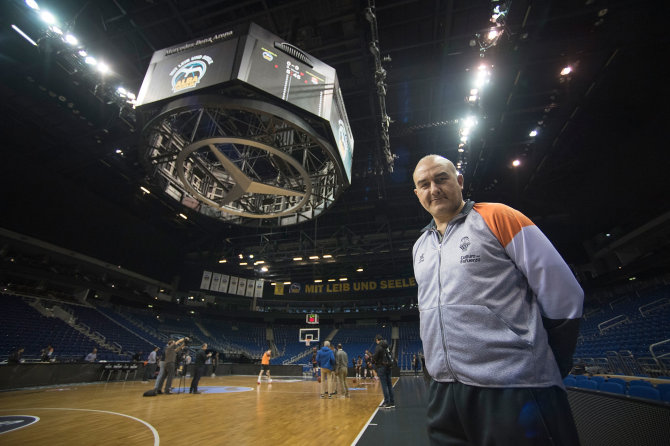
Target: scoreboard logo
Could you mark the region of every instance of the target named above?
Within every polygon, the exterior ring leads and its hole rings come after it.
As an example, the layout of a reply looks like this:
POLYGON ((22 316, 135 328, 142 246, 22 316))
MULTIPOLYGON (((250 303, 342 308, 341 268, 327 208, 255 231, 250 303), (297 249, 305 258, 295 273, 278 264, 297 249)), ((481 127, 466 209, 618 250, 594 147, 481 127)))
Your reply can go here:
POLYGON ((186 59, 170 71, 172 90, 174 94, 184 90, 194 88, 201 82, 207 71, 208 66, 213 63, 213 59, 206 55, 197 55, 186 59))

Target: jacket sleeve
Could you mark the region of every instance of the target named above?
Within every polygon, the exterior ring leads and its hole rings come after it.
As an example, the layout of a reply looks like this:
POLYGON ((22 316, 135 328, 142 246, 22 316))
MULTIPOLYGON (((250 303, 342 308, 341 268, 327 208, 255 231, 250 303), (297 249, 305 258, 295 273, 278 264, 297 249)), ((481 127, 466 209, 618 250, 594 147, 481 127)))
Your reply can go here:
POLYGON ((572 359, 579 331, 579 323, 582 313, 584 294, 582 289, 568 266, 549 240, 531 220, 516 210, 500 204, 476 204, 478 211, 501 244, 512 261, 523 274, 537 299, 544 326, 548 335, 548 341, 562 375, 567 375, 572 367, 572 359))

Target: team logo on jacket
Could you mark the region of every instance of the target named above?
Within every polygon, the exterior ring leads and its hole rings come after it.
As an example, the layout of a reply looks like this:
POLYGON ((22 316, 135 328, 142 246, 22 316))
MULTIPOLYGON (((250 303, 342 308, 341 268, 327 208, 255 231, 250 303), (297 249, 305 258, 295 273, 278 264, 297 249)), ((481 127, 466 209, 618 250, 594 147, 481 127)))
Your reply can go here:
POLYGON ((467 250, 471 243, 469 238, 466 236, 467 237, 463 237, 460 241, 459 247, 463 252, 467 251, 467 250))
POLYGON ((417 263, 422 263, 424 260, 424 255, 423 253, 421 254, 420 255, 419 259, 417 263))

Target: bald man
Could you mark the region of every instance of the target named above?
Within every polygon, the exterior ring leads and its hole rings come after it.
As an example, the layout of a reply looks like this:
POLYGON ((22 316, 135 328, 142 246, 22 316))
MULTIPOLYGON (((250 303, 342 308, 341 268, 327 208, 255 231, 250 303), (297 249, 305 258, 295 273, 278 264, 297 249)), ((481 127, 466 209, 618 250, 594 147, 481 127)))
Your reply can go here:
POLYGON ((464 179, 450 160, 437 155, 429 155, 420 160, 414 171, 415 194, 432 219, 413 247, 413 264, 417 283, 421 333, 427 370, 431 377, 428 411, 428 430, 432 445, 578 445, 579 441, 562 379, 570 370, 582 312, 583 292, 567 265, 543 233, 523 214, 503 204, 465 201, 462 194, 464 179))

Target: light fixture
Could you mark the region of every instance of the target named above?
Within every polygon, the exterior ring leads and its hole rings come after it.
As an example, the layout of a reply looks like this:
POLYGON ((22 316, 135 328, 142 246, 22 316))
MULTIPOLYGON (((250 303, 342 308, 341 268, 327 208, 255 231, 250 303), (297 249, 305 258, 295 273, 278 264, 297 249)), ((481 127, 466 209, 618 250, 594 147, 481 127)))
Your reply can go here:
POLYGON ((572 72, 572 68, 570 66, 566 66, 561 70, 560 74, 563 76, 570 74, 572 72))
POLYGON ((321 283, 322 281, 322 279, 316 279, 315 278, 314 283, 321 283))
POLYGON ((319 256, 313 255, 315 256, 309 256, 310 261, 311 260, 315 260, 319 259, 319 256))
POLYGON ((25 39, 31 43, 32 45, 37 46, 38 44, 24 32, 19 28, 16 25, 12 24, 11 27, 25 39))
POLYGON ((56 21, 55 17, 50 13, 47 11, 43 11, 40 13, 40 17, 45 23, 50 24, 54 24, 56 21))
POLYGON ((255 265, 263 264, 266 263, 262 260, 257 260, 259 261, 255 261, 254 264, 255 265))
POLYGON ((67 34, 64 38, 65 41, 69 44, 74 46, 78 44, 78 39, 74 36, 71 34, 67 34))
POLYGON ((217 262, 222 264, 224 263, 227 263, 227 260, 225 259, 221 259, 217 262))
POLYGON ((186 214, 181 213, 179 213, 178 216, 186 220, 189 218, 185 215, 186 214))
POLYGON ((97 65, 97 61, 94 57, 90 56, 86 56, 85 61, 88 64, 93 66, 97 65))
POLYGON ((515 159, 512 163, 512 164, 514 167, 518 167, 521 164, 519 160, 517 159, 515 159))
POLYGON ((345 281, 349 280, 345 277, 341 278, 339 278, 339 281, 345 281))
POLYGON ((145 194, 149 194, 151 193, 150 190, 149 190, 143 186, 140 186, 140 188, 145 194))
POLYGON ((365 270, 361 267, 360 267, 355 270, 358 272, 362 272, 365 270))
POLYGON ((26 0, 25 2, 28 7, 35 10, 40 10, 40 9, 36 1, 34 0, 26 0))
POLYGON ((254 255, 253 254, 249 254, 249 258, 252 259, 254 258, 254 255))
POLYGON ((328 282, 335 282, 335 279, 328 279, 328 282))
POLYGON ((293 261, 301 261, 304 259, 301 257, 295 257, 294 256, 293 261))
POLYGON ((322 256, 324 259, 328 258, 332 258, 332 255, 328 254, 326 254, 322 256))
POLYGON ((243 254, 240 254, 238 255, 239 259, 243 259, 244 258, 243 254))
POLYGON ((84 50, 79 50, 78 53, 81 57, 87 57, 88 55, 88 53, 84 50))
POLYGON ((289 281, 287 281, 282 283, 285 285, 289 285, 292 283, 289 281))
POLYGON ((110 70, 109 66, 103 62, 99 62, 101 63, 98 63, 97 68, 102 74, 105 74, 109 72, 110 70))
POLYGON ((246 262, 240 262, 239 265, 242 266, 246 266, 249 264, 246 262))
POLYGON ((532 130, 529 134, 530 137, 534 137, 537 136, 538 132, 535 128, 534 130, 532 130))
POLYGON ((268 270, 269 269, 265 266, 263 266, 262 268, 261 266, 261 271, 263 272, 267 272, 268 270))

